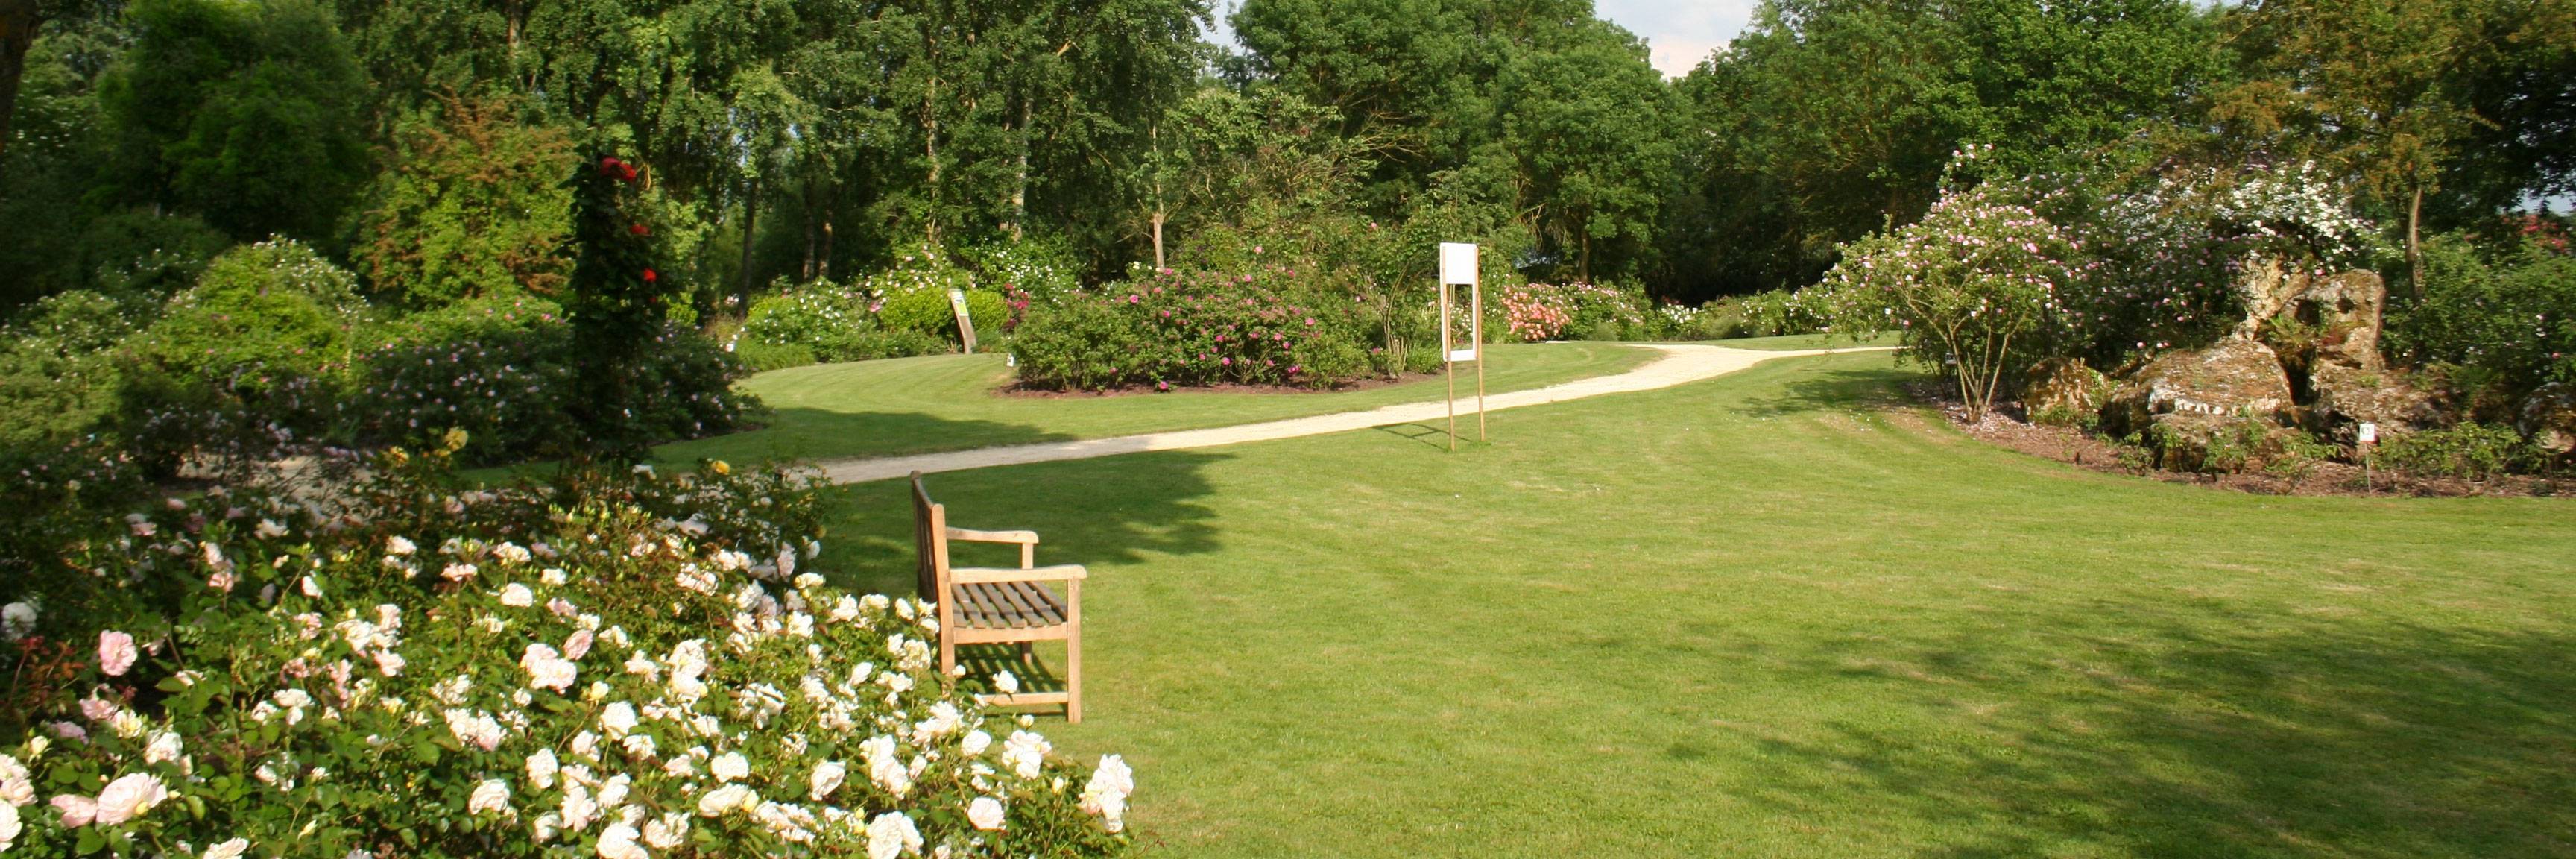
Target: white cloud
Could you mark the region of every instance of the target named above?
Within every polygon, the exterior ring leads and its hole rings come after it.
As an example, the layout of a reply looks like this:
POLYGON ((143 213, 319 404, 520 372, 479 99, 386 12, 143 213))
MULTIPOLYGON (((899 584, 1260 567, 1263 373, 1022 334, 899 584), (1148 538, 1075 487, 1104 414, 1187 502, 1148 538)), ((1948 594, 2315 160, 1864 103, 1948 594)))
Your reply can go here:
POLYGON ((1757 0, 1596 0, 1596 13, 1647 40, 1653 66, 1667 76, 1678 77, 1708 57, 1710 53, 1730 42, 1749 22, 1757 0))
MULTIPOLYGON (((1649 42, 1651 64, 1668 77, 1681 77, 1716 50, 1727 44, 1747 25, 1758 0, 1596 0, 1596 14, 1625 28, 1649 42)), ((1218 0, 1215 25, 1204 33, 1209 40, 1233 48, 1233 34, 1224 19, 1241 0, 1218 0)))

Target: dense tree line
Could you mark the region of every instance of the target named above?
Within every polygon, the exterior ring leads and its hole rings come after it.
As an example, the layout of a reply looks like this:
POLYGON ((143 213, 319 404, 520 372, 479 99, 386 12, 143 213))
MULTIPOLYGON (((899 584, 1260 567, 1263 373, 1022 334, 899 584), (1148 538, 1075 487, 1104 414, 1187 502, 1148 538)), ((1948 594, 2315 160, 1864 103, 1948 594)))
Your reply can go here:
POLYGON ((1746 32, 1677 81, 1655 74, 1637 37, 1597 17, 1587 0, 1248 0, 1232 14, 1240 49, 1200 42, 1210 7, 1191 0, 0 0, 0 304, 72 289, 169 291, 223 246, 281 235, 309 242, 359 271, 370 294, 418 306, 515 286, 542 292, 565 276, 562 176, 579 155, 616 151, 644 164, 699 310, 731 315, 770 280, 848 277, 929 248, 1038 240, 1098 278, 1267 233, 1306 233, 1309 247, 1349 248, 1317 223, 1425 223, 1500 243, 1533 276, 1636 282, 1680 302, 1814 282, 1850 239, 1922 215, 1950 152, 1967 143, 1997 147, 1987 169, 2095 182, 2215 164, 2316 161, 2357 192, 2414 263, 2427 236, 2576 189, 2576 18, 2568 0, 2270 0, 2209 8, 2182 0, 1767 0, 1746 32))

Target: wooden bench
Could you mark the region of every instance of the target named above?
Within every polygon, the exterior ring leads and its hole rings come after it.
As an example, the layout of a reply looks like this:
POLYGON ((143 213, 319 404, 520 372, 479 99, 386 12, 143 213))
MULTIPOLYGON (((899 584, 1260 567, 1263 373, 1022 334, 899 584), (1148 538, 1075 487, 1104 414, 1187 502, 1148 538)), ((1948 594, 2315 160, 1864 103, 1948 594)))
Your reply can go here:
POLYGON ((918 553, 918 585, 920 597, 935 604, 939 626, 938 652, 943 673, 954 669, 958 644, 1016 643, 1024 665, 1036 665, 1031 642, 1058 639, 1066 641, 1067 653, 1063 691, 984 695, 982 701, 995 706, 1062 704, 1069 723, 1081 721, 1080 587, 1088 572, 1081 565, 1034 566, 1034 551, 1040 537, 1032 531, 982 531, 949 527, 943 505, 930 500, 919 472, 911 474, 918 553), (1021 562, 1018 569, 951 567, 949 552, 950 541, 1018 544, 1021 562), (1043 582, 1063 582, 1061 597, 1043 582))

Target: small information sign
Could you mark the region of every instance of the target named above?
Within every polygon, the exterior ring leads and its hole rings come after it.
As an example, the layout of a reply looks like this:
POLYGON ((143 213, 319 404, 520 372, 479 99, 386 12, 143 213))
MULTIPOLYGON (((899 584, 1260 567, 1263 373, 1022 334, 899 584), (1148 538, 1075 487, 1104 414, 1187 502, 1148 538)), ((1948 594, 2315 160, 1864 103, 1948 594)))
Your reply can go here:
POLYGON ((973 326, 965 292, 961 289, 950 288, 948 294, 961 336, 964 352, 971 354, 976 350, 976 335, 973 326))

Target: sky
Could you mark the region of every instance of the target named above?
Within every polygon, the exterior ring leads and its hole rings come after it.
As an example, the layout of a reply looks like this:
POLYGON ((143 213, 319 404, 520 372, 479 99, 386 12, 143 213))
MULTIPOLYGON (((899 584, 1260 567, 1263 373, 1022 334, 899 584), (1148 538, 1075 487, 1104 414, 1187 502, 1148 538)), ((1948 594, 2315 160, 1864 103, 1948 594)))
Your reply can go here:
MULTIPOLYGON (((1668 77, 1679 77, 1739 33, 1747 23, 1758 0, 1595 0, 1597 14, 1648 40, 1652 65, 1668 77)), ((1233 34, 1224 19, 1238 0, 1218 0, 1218 23, 1209 38, 1220 44, 1233 45, 1233 34)))

